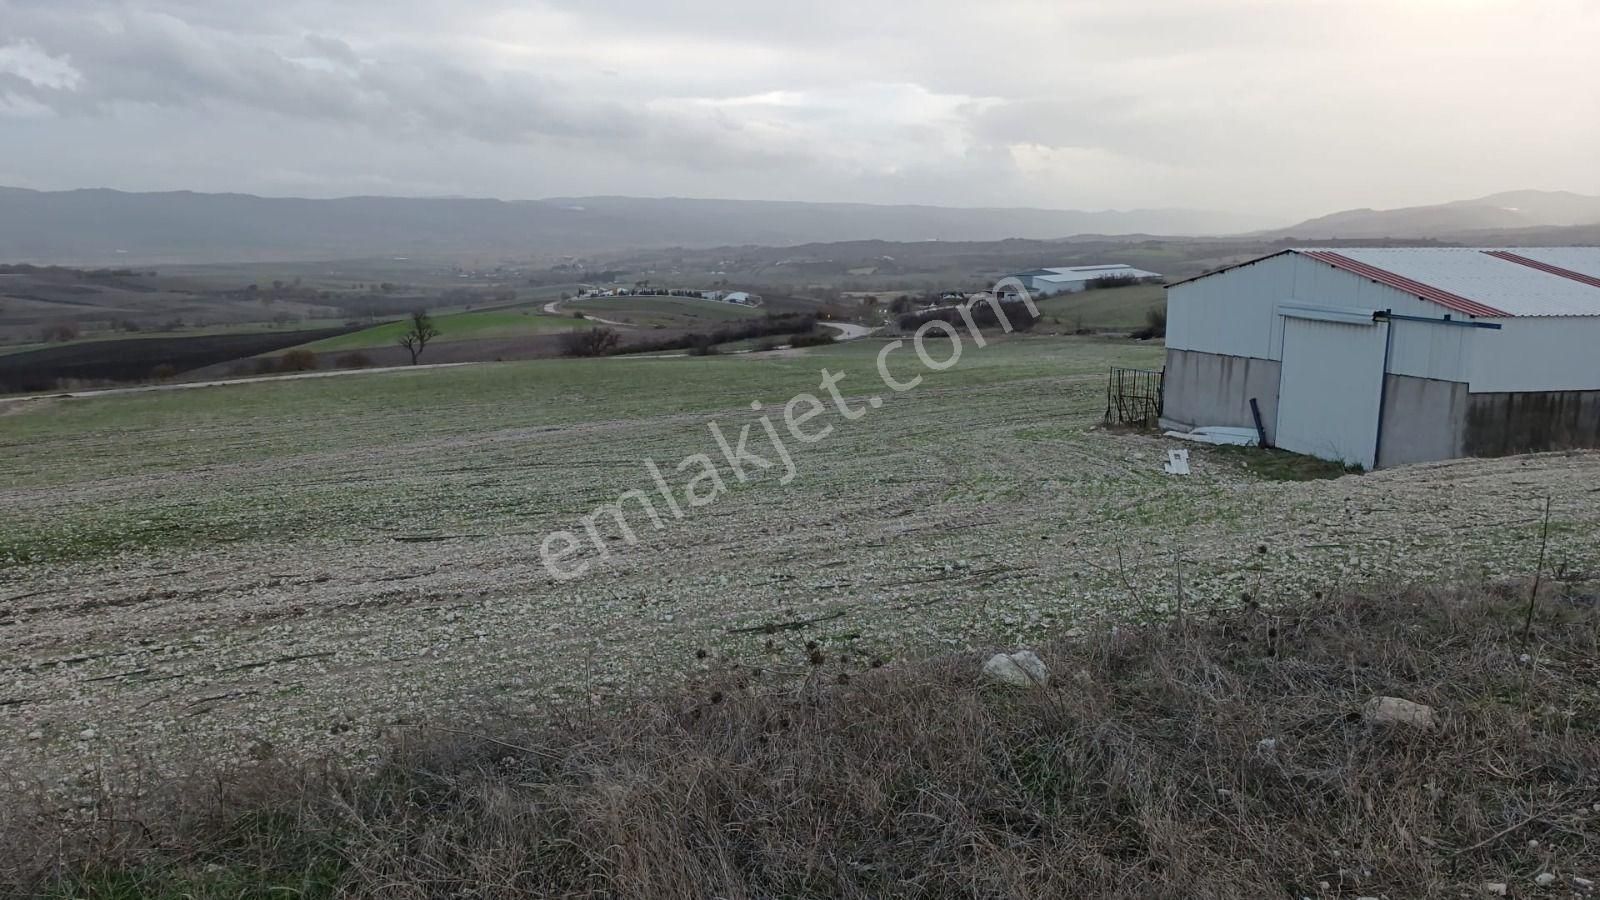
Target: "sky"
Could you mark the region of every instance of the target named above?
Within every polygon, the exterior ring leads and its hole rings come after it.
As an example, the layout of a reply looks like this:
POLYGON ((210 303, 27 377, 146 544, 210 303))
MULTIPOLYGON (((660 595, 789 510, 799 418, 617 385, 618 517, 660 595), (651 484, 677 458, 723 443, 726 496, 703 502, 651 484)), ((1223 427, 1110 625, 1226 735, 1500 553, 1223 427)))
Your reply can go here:
POLYGON ((0 185, 48 189, 200 190, 317 197, 360 194, 489 196, 511 199, 607 194, 1079 209, 1192 208, 1255 214, 1288 221, 1344 208, 1422 205, 1523 187, 1600 194, 1600 2, 1592 0, 795 0, 779 3, 708 0, 251 0, 0 0, 0 185))

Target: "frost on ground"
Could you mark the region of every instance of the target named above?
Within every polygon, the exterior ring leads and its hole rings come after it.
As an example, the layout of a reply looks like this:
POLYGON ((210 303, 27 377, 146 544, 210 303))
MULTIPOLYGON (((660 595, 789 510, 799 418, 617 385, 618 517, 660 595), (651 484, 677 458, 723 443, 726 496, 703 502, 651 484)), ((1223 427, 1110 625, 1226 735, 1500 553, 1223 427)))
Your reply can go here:
POLYGON ((539 541, 626 489, 650 489, 646 457, 668 468, 690 453, 718 453, 704 423, 747 424, 751 399, 775 405, 816 386, 820 367, 851 373, 841 387, 854 397, 883 391, 872 370, 877 341, 790 358, 555 362, 60 403, 6 420, 0 446, 17 464, 0 491, 0 766, 21 780, 80 776, 110 763, 162 767, 330 751, 360 760, 380 733, 474 708, 536 710, 645 692, 710 667, 744 664, 781 679, 818 653, 844 668, 948 648, 1025 646, 1048 630, 1168 615, 1181 597, 1186 608, 1278 603, 1365 583, 1528 575, 1535 566, 1545 496, 1552 498, 1547 572, 1592 570, 1600 521, 1600 454, 1565 454, 1429 465, 1300 484, 1260 480, 1236 459, 1196 450, 1187 479, 1162 474, 1168 439, 1099 430, 1107 363, 1157 365, 1156 351, 1093 341, 1026 339, 988 348, 852 422, 829 417, 836 430, 820 444, 795 448, 796 479, 747 483, 659 531, 636 521, 640 540, 582 579, 558 583, 539 562, 539 541))

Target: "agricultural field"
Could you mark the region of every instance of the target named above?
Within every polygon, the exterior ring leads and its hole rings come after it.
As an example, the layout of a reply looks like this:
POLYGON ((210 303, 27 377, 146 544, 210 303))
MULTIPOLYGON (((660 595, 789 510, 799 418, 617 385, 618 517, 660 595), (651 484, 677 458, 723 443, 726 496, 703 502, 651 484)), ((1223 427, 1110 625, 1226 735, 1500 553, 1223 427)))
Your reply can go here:
POLYGON ((740 319, 759 318, 766 310, 707 300, 665 296, 624 296, 573 300, 562 304, 562 308, 638 327, 649 328, 682 328, 694 330, 703 326, 713 326, 740 319))
MULTIPOLYGON (((538 307, 528 307, 462 312, 433 316, 440 331, 438 343, 495 338, 509 338, 562 332, 589 326, 582 319, 544 314, 538 307)), ((303 345, 302 349, 320 353, 393 347, 410 326, 409 320, 397 320, 365 329, 303 345)))
POLYGON ((1157 284, 1140 284, 1126 287, 1092 290, 1074 294, 1063 294, 1038 300, 1037 304, 1047 324, 1070 330, 1085 329, 1100 331, 1127 331, 1145 326, 1150 312, 1166 310, 1165 286, 1157 284))
POLYGON ((28 781, 138 764, 159 769, 331 752, 361 763, 384 735, 461 711, 593 709, 732 666, 779 681, 808 672, 807 654, 822 652, 842 673, 934 650, 1025 644, 1044 635, 1243 604, 1280 604, 1368 584, 1528 575, 1536 568, 1545 498, 1551 507, 1546 573, 1594 574, 1600 453, 1576 453, 1437 464, 1307 481, 1282 481, 1279 462, 1249 453, 1194 450, 1190 477, 1162 473, 1169 438, 1101 428, 1108 365, 1159 366, 1160 348, 1104 339, 1016 336, 973 345, 946 371, 923 370, 908 346, 889 352, 895 376, 925 380, 900 394, 886 389, 874 370, 881 339, 770 354, 700 358, 553 360, 370 374, 76 400, 48 398, 0 405, 0 747, 0 766, 28 781), (645 461, 652 460, 678 498, 700 465, 678 466, 704 453, 724 488, 677 518, 660 501, 661 529, 629 504, 635 546, 605 516, 594 520, 610 559, 597 559, 581 519, 630 489, 661 497, 645 461), (825 410, 807 425, 817 443, 788 442, 793 479, 756 422, 802 392, 817 393, 825 410), (565 581, 541 563, 541 547, 552 530, 575 533, 588 574, 565 581), (750 449, 774 465, 743 483, 723 460, 711 422, 732 442, 752 423, 750 449), (819 381, 832 372, 855 420, 841 416, 819 381))

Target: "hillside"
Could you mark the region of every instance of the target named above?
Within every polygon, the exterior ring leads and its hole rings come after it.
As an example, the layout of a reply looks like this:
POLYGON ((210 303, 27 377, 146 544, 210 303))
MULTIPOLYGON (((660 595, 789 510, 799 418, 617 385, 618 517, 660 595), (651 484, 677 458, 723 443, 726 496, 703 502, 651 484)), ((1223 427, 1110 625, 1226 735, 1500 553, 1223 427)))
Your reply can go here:
POLYGON ((1054 238, 1085 232, 1218 233, 1260 226, 1260 220, 1219 213, 1173 210, 1087 212, 1038 209, 967 209, 918 206, 608 197, 509 202, 490 199, 355 197, 332 199, 268 198, 242 194, 130 193, 102 189, 50 192, 0 188, 0 260, 89 264, 123 261, 154 263, 507 253, 556 255, 642 247, 772 244, 879 238, 893 240, 991 240, 1009 237, 1054 238))
POLYGON ((1501 232, 1522 229, 1600 224, 1600 198, 1568 192, 1512 191, 1479 198, 1434 205, 1382 210, 1366 209, 1349 210, 1311 219, 1288 228, 1266 233, 1262 236, 1310 239, 1408 238, 1447 237, 1469 233, 1501 232))

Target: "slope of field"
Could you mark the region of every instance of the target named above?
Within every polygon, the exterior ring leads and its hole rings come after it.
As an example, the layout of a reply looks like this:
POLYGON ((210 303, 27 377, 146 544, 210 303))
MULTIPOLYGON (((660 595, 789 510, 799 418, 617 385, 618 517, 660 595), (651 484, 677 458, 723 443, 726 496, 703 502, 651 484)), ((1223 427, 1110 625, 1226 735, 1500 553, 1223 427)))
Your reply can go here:
POLYGON ((692 678, 711 662, 781 673, 813 643, 849 670, 930 650, 1027 643, 1050 631, 1170 615, 1180 594, 1189 610, 1282 603, 1374 582, 1529 574, 1539 553, 1544 497, 1552 502, 1547 572, 1591 571, 1600 529, 1600 454, 1567 454, 1422 466, 1312 482, 1272 482, 1240 455, 1194 451, 1190 477, 1163 474, 1167 438, 1100 430, 1107 365, 1159 366, 1160 348, 1105 340, 1025 337, 972 346, 946 371, 924 370, 908 346, 889 353, 892 373, 925 380, 901 394, 885 389, 876 372, 877 339, 787 354, 671 359, 552 360, 25 404, 0 425, 0 685, 0 765, 22 780, 117 767, 134 757, 156 768, 325 752, 365 759, 375 736, 445 711, 582 709, 692 678), (654 502, 663 527, 630 510, 634 547, 606 514, 594 520, 609 560, 586 548, 587 576, 558 581, 540 561, 552 530, 588 539, 582 519, 626 490, 661 496, 644 460, 656 461, 683 517, 654 502), (805 425, 818 443, 788 442, 795 473, 786 483, 750 404, 773 413, 802 391, 820 395, 825 410, 805 425), (724 459, 710 423, 775 466, 741 480, 724 459), (856 420, 840 416, 820 379, 833 372, 856 420), (687 505, 686 484, 698 472, 698 495, 705 505, 687 505))
MULTIPOLYGON (((441 343, 492 338, 506 338, 566 331, 587 326, 584 321, 571 317, 552 316, 542 313, 535 307, 474 311, 435 316, 434 320, 440 332, 436 340, 441 343)), ((400 337, 410 328, 409 320, 399 320, 303 345, 303 349, 321 353, 396 346, 400 337)))
POLYGON ((1037 301, 1041 315, 1067 328, 1112 331, 1128 330, 1144 326, 1151 311, 1166 309, 1165 287, 1158 284, 1144 284, 1120 288, 1087 291, 1075 294, 1063 294, 1037 301))

